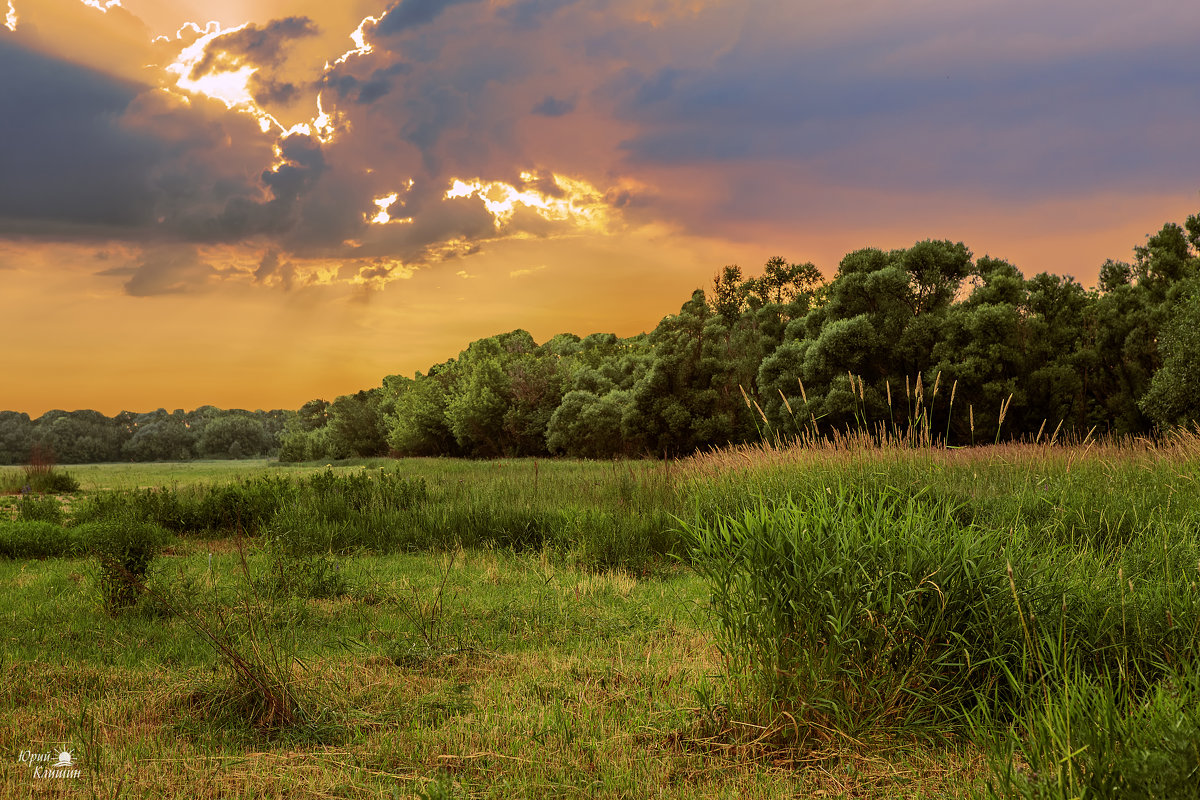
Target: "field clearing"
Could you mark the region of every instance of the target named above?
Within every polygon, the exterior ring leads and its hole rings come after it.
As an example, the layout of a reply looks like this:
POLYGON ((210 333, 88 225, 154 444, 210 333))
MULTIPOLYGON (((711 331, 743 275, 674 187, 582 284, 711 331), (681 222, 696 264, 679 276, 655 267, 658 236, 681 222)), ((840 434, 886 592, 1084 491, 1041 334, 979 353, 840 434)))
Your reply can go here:
MULTIPOLYGON (((1047 579, 1063 591, 1063 665, 1050 664, 1041 684, 1074 696, 1105 676, 1103 652, 1150 677, 1144 717, 1162 705, 1153 687, 1186 684, 1200 628, 1200 461, 1195 439, 1163 446, 1141 443, 916 451, 855 445, 803 451, 763 447, 724 451, 681 462, 461 461, 422 459, 292 467, 244 461, 67 468, 84 484, 63 529, 85 531, 107 495, 154 515, 173 497, 171 534, 148 577, 149 592, 127 610, 105 608, 102 567, 89 557, 0 558, 0 748, 11 754, 72 751, 82 773, 71 782, 34 781, 31 765, 15 756, 0 763, 0 796, 193 797, 989 797, 1032 797, 1017 783, 997 782, 997 751, 970 721, 999 736, 1009 723, 970 716, 919 695, 910 666, 908 698, 876 709, 861 692, 895 679, 863 646, 865 633, 923 621, 912 613, 883 628, 864 625, 881 611, 855 597, 852 673, 837 680, 853 692, 802 684, 826 705, 815 714, 794 683, 758 680, 755 662, 730 651, 737 639, 721 619, 736 596, 719 593, 712 566, 743 582, 733 555, 704 562, 703 533, 716 523, 786 530, 793 508, 834 537, 819 552, 836 567, 839 545, 864 566, 915 530, 926 557, 945 531, 954 547, 977 536, 984 561, 995 536, 1017 572, 999 580, 1000 613, 1019 591, 1017 619, 1038 637, 1031 614, 1047 579), (304 488, 241 538, 229 529, 189 530, 183 523, 214 497, 251 502, 283 475, 304 488), (271 694, 251 685, 213 641, 227 643, 295 700, 289 724, 269 720, 271 694), (853 535, 846 497, 894 498, 903 514, 853 535), (415 491, 411 506, 385 507, 376 485, 415 491), (1183 670, 1167 685, 1152 677, 1164 657, 1183 670), (358 512, 336 504, 362 490, 358 512)), ((907 598, 936 597, 922 567, 907 598)), ((801 564, 769 585, 790 597, 789 576, 809 575, 801 564)), ((1060 775, 1061 792, 1035 796, 1079 796, 1078 784, 1060 775)), ((1018 749, 1009 763, 1036 763, 1039 751, 1018 749)), ((1037 744, 1037 729, 1017 735, 1022 748, 1037 744)), ((954 664, 933 659, 939 674, 953 675, 954 664)), ((800 636, 804 620, 779 623, 800 636)), ((952 592, 944 572, 935 594, 952 592)))
MULTIPOLYGON (((266 738, 232 711, 215 713, 223 676, 212 669, 212 652, 183 622, 142 613, 114 619, 100 611, 79 561, 0 565, 0 582, 21 587, 25 603, 5 605, 6 651, 0 744, 7 753, 70 746, 90 769, 86 780, 98 795, 170 797, 315 797, 470 796, 507 797, 561 796, 776 797, 864 789, 927 784, 960 755, 905 745, 889 763, 851 748, 824 753, 810 770, 795 770, 786 755, 727 746, 705 726, 714 710, 697 706, 696 688, 721 680, 722 662, 703 622, 704 585, 681 571, 651 580, 557 568, 540 557, 481 552, 434 556, 395 556, 349 559, 344 569, 359 590, 349 596, 280 610, 306 668, 297 678, 321 709, 312 730, 266 738), (443 610, 423 633, 408 614, 437 593, 444 577, 443 610), (935 769, 922 777, 921 763, 935 769)), ((224 588, 239 580, 236 553, 218 553, 208 573, 206 542, 169 556, 167 569, 224 588)), ((25 765, 8 762, 0 770, 0 785, 18 792, 30 783, 25 765)), ((944 773, 944 790, 926 796, 960 796, 944 773)))
MULTIPOLYGON (((79 480, 82 490, 130 489, 177 485, 182 486, 243 479, 263 474, 301 476, 329 469, 340 472, 358 469, 386 467, 404 474, 428 476, 432 478, 465 478, 478 479, 482 476, 514 473, 516 478, 528 477, 532 481, 543 474, 561 476, 602 476, 610 473, 660 469, 670 472, 670 468, 657 461, 598 462, 558 459, 499 459, 484 461, 445 458, 353 459, 332 462, 280 463, 272 458, 230 460, 196 460, 184 462, 140 462, 66 465, 58 468, 79 480)), ((16 473, 20 468, 8 467, 0 470, 16 473)))

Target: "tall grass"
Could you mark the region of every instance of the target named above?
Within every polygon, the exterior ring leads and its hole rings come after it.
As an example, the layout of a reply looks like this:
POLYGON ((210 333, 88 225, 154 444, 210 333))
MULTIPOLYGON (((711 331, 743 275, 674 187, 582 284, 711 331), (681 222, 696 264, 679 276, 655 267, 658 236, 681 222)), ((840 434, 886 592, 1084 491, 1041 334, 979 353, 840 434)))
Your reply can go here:
POLYGON ((1198 777, 1192 745, 1197 715, 1178 711, 1194 699, 1200 652, 1200 467, 1196 436, 1183 434, 1160 443, 1112 440, 1063 446, 1003 445, 976 451, 913 450, 864 437, 831 438, 807 448, 767 444, 696 457, 680 470, 695 508, 683 528, 692 565, 710 586, 715 629, 728 665, 737 713, 756 723, 800 738, 962 734, 993 744, 994 797, 1190 797, 1198 777))
POLYGON ((976 737, 991 744, 992 775, 985 790, 987 798, 1026 798, 1030 800, 1082 800, 1106 798, 1189 800, 1197 796, 1200 777, 1200 671, 1194 663, 1182 666, 1167 679, 1137 693, 1115 673, 1090 675, 1075 665, 1067 665, 1063 679, 1008 723, 996 721, 988 708, 981 709, 973 720, 976 737))
MULTIPOLYGON (((709 583, 718 637, 747 706, 771 717, 786 713, 810 730, 836 730, 855 737, 872 730, 918 730, 930 733, 959 722, 978 691, 995 691, 1003 666, 1016 664, 1021 651, 1021 627, 1007 588, 1006 536, 978 528, 961 530, 946 502, 837 485, 712 521, 699 520, 686 526, 693 566, 709 583)), ((1039 586, 1038 575, 1022 576, 1024 585, 1039 586)))

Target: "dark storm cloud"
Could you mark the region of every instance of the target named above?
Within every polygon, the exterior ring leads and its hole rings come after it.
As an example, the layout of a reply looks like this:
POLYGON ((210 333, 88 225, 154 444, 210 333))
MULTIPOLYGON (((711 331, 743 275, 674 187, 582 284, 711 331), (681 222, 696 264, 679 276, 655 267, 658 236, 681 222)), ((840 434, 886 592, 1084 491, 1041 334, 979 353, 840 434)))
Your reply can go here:
POLYGON ((401 0, 391 6, 375 28, 375 33, 381 36, 389 36, 399 34, 413 28, 429 24, 435 20, 449 7, 462 4, 479 2, 481 0, 401 0))
POLYGON ((218 242, 235 241, 258 236, 284 234, 297 223, 298 213, 297 205, 319 180, 326 167, 324 155, 319 144, 307 136, 295 134, 283 139, 279 144, 283 162, 271 169, 265 170, 260 175, 261 185, 269 191, 271 197, 264 202, 247 193, 239 193, 230 198, 220 213, 214 216, 197 215, 186 219, 182 227, 195 241, 218 242))
MULTIPOLYGON (((793 223, 832 192, 878 194, 885 202, 950 192, 1015 198, 1200 183, 1192 153, 1200 133, 1200 64, 1186 35, 1130 4, 1108 25, 1081 16, 1082 0, 1051 11, 1029 0, 978 4, 926 3, 909 13, 881 0, 846 6, 830 0, 695 2, 684 0, 397 0, 363 33, 373 49, 315 54, 332 63, 317 82, 288 56, 287 43, 314 32, 312 20, 292 16, 215 38, 196 72, 217 71, 245 62, 260 67, 250 87, 261 103, 291 106, 277 114, 286 127, 303 120, 296 112, 318 93, 337 128, 324 144, 299 133, 279 142, 283 160, 272 158, 278 130, 260 133, 254 117, 197 96, 184 100, 0 43, 0 75, 23 77, 1 83, 0 234, 117 229, 134 246, 160 240, 205 245, 244 242, 264 258, 253 272, 258 283, 286 286, 288 258, 381 259, 380 264, 433 262, 515 232, 542 235, 570 227, 520 208, 498 229, 480 197, 445 198, 453 179, 505 182, 562 197, 551 172, 594 183, 629 221, 673 223, 686 232, 733 236, 743 224, 793 223), (379 198, 398 192, 388 225, 370 225, 379 198), (544 176, 527 185, 525 171, 544 176)), ((131 293, 187 292, 212 280, 201 259, 154 250, 125 274, 131 293)))
POLYGON ((238 30, 216 37, 205 50, 205 55, 193 68, 191 77, 195 79, 230 61, 249 61, 259 66, 279 66, 284 60, 286 47, 295 39, 313 36, 318 33, 318 28, 309 18, 294 16, 270 21, 264 26, 248 25, 238 30))
POLYGON ((262 106, 274 104, 288 104, 295 100, 301 95, 302 88, 291 82, 269 79, 260 79, 256 73, 251 80, 250 86, 255 102, 262 106))
POLYGON ((0 121, 0 233, 18 234, 55 230, 64 226, 115 231, 147 224, 154 218, 154 199, 147 177, 165 150, 154 138, 126 130, 119 121, 142 87, 23 48, 6 36, 0 38, 0 121))
MULTIPOLYGON (((285 164, 277 171, 266 171, 259 182, 247 179, 247 168, 270 157, 268 140, 258 135, 254 122, 205 103, 180 104, 149 87, 126 82, 90 69, 26 49, 0 36, 0 75, 22 75, 22 81, 0 81, 0 176, 0 234, 48 239, 113 238, 131 241, 169 240, 226 241, 287 226, 291 207, 324 167, 319 153, 306 144, 284 142, 285 164), (265 186, 273 196, 260 199, 265 186)), ((181 261, 168 259, 161 268, 147 267, 146 274, 159 275, 181 261)), ((158 279, 133 285, 158 286, 158 279)))
POLYGON ((319 86, 333 88, 339 97, 360 104, 370 104, 384 97, 391 92, 397 78, 409 72, 410 66, 404 62, 400 61, 385 67, 372 70, 365 78, 356 77, 348 67, 332 70, 323 77, 319 86))

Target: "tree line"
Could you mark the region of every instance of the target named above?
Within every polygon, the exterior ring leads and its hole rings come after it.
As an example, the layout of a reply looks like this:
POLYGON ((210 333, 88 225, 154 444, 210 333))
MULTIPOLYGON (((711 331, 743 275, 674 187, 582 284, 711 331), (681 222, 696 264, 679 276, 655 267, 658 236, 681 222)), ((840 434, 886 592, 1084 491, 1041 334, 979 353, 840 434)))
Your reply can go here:
POLYGON ((380 386, 328 402, 314 399, 289 418, 280 439, 282 461, 387 454, 479 457, 560 455, 590 458, 681 455, 709 447, 808 432, 924 426, 939 440, 958 445, 1045 434, 1147 434, 1200 420, 1200 216, 1168 224, 1135 249, 1132 262, 1107 261, 1089 290, 1072 278, 1043 273, 1027 278, 1005 259, 976 257, 961 243, 927 240, 899 250, 861 249, 847 254, 828 283, 814 266, 772 257, 758 276, 746 276, 737 265, 727 266, 648 334, 633 336, 560 334, 540 345, 523 329, 478 340, 456 357, 411 377, 387 376, 380 386))
POLYGON ((379 386, 327 401, 315 398, 296 411, 224 411, 208 406, 189 412, 122 413, 111 419, 93 411, 52 411, 35 420, 15 412, 0 412, 0 463, 24 463, 36 446, 48 449, 62 463, 274 455, 287 462, 378 455, 484 457, 561 455, 588 458, 682 455, 708 447, 802 433, 923 427, 950 444, 982 443, 1049 432, 1141 435, 1200 421, 1200 216, 1189 216, 1183 225, 1168 223, 1134 250, 1132 262, 1107 260, 1090 290, 1071 278, 1043 272, 1028 279, 1011 263, 991 256, 974 257, 963 243, 927 240, 899 250, 859 249, 846 255, 828 282, 815 266, 772 257, 757 276, 730 264, 649 332, 623 339, 611 333, 557 335, 540 345, 523 329, 479 339, 455 357, 410 377, 387 375, 379 386))
POLYGON ((147 413, 121 412, 112 418, 93 410, 52 410, 35 419, 24 413, 0 410, 0 464, 24 464, 39 460, 61 463, 91 463, 121 461, 179 461, 197 458, 236 458, 272 455, 278 452, 280 435, 290 412, 283 410, 264 411, 224 410, 211 406, 204 406, 189 412, 179 409, 171 412, 161 409, 147 413))

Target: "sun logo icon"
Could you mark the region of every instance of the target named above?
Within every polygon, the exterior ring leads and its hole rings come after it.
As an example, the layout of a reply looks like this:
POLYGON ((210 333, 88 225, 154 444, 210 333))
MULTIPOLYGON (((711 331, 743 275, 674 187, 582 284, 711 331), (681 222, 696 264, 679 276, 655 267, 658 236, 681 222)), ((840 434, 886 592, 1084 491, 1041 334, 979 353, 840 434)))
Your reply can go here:
POLYGON ((72 755, 70 751, 61 751, 58 755, 58 760, 53 766, 53 768, 68 768, 73 767, 72 755))

